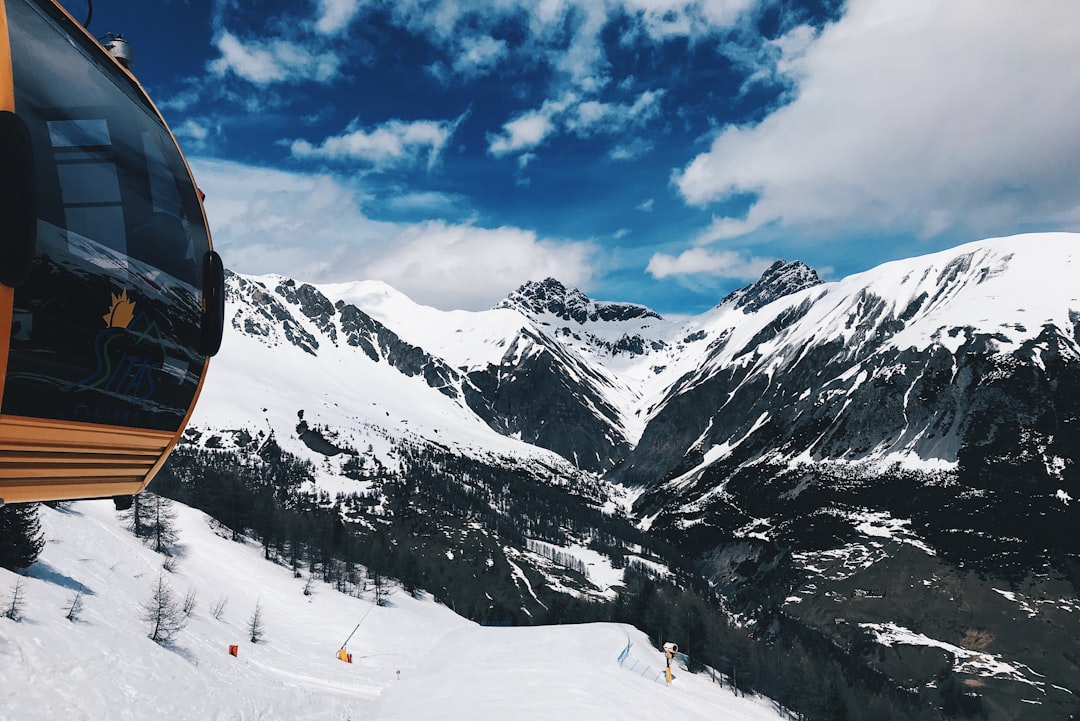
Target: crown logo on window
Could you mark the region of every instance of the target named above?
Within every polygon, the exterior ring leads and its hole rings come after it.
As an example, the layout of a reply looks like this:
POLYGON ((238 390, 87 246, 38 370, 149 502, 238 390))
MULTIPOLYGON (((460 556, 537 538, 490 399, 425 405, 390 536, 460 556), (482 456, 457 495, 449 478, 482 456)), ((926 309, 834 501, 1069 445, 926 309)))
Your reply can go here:
POLYGON ((111 294, 112 300, 112 304, 108 313, 103 317, 108 327, 117 328, 126 328, 130 324, 134 317, 135 303, 127 297, 126 289, 120 294, 111 294))

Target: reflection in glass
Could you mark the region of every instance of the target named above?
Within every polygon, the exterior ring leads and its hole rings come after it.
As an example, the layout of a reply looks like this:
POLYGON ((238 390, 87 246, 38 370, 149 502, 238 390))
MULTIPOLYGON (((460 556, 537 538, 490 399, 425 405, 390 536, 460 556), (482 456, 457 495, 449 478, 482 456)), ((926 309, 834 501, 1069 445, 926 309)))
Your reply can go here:
POLYGON ((16 111, 28 125, 37 173, 38 240, 29 282, 15 291, 12 337, 2 407, 5 414, 176 431, 191 405, 205 360, 201 350, 201 258, 210 248, 201 208, 185 164, 163 122, 131 80, 79 30, 67 36, 59 26, 72 22, 50 3, 6 0, 16 111))

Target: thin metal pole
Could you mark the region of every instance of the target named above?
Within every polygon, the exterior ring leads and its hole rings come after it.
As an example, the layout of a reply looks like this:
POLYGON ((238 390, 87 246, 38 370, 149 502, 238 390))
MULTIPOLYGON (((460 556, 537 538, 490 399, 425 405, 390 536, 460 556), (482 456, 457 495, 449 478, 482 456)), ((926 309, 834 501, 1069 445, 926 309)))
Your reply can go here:
POLYGON ((349 640, 350 640, 358 629, 360 625, 359 622, 349 635, 345 641, 340 648, 345 649, 349 640))

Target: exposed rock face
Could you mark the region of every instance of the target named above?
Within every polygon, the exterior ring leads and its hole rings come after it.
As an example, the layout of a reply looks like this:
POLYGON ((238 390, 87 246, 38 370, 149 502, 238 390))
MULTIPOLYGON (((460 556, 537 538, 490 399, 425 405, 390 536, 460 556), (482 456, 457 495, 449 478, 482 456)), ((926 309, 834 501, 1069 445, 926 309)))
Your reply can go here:
POLYGON ((528 315, 550 314, 563 320, 581 324, 599 321, 620 321, 638 318, 661 318, 658 314, 643 306, 632 304, 594 301, 577 289, 567 289, 562 283, 550 277, 541 282, 529 281, 498 304, 495 308, 510 308, 519 310, 528 315))
POLYGON ((233 329, 262 338, 266 345, 272 347, 285 343, 292 345, 315 357, 320 356, 320 339, 301 322, 295 313, 311 322, 326 345, 335 346, 341 338, 349 346, 360 348, 372 361, 385 361, 406 376, 422 376, 431 387, 448 396, 459 398, 464 377, 460 372, 417 347, 404 342, 393 332, 354 306, 340 301, 333 303, 311 284, 298 284, 290 279, 281 279, 272 290, 260 282, 228 273, 227 296, 239 304, 232 320, 233 329))
POLYGON ((722 300, 720 304, 730 304, 746 313, 755 312, 778 299, 822 283, 816 271, 800 261, 789 262, 782 260, 778 260, 767 269, 759 280, 748 286, 732 292, 722 300))
POLYGON ((470 406, 494 428, 500 432, 556 452, 582 469, 600 472, 608 470, 626 455, 631 445, 618 429, 618 413, 596 389, 610 382, 561 347, 537 335, 527 334, 514 339, 509 345, 502 363, 469 374, 469 379, 483 401, 470 397, 470 406))
POLYGON ((261 336, 272 347, 284 342, 294 346, 313 356, 317 355, 319 341, 296 320, 281 299, 262 284, 231 273, 227 273, 226 298, 239 303, 239 308, 232 318, 232 328, 248 335, 261 336))
POLYGON ((294 280, 285 279, 277 286, 276 291, 290 304, 298 306, 301 312, 315 323, 321 331, 327 335, 332 342, 336 342, 336 330, 332 321, 335 313, 334 305, 320 292, 312 286, 306 283, 298 286, 294 280))

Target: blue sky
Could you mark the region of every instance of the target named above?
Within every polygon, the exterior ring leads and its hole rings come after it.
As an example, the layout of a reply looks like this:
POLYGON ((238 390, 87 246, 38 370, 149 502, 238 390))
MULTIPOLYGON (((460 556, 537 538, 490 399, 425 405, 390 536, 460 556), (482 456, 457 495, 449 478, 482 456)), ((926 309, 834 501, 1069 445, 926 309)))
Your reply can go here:
MULTIPOLYGON (((175 132, 205 193, 212 235, 229 268, 248 273, 279 273, 310 282, 382 279, 422 303, 442 308, 486 309, 526 280, 553 276, 600 299, 640 302, 666 314, 700 313, 755 277, 776 258, 801 259, 832 280, 892 259, 930 252, 980 238, 1034 230, 1080 230, 1080 8, 1061 0, 646 0, 266 0, 96 0, 91 33, 121 32, 135 49, 135 70, 175 132)), ((74 15, 85 16, 85 0, 64 0, 74 15)))

